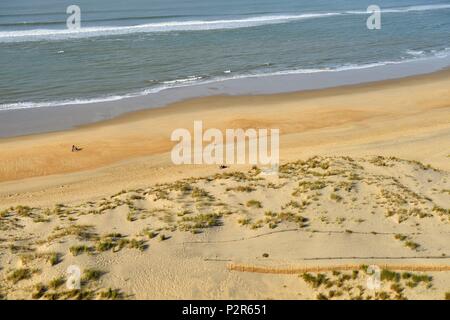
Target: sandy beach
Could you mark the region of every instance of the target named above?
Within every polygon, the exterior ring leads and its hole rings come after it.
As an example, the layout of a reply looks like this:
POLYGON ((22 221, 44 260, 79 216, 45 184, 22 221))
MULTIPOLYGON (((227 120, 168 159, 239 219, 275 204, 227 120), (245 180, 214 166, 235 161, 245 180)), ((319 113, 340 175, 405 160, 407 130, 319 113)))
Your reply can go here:
MULTIPOLYGON (((151 181, 160 182, 202 172, 213 172, 218 168, 207 166, 171 166, 170 151, 175 144, 169 140, 171 132, 178 128, 192 129, 194 120, 202 120, 205 128, 280 128, 281 161, 294 160, 314 155, 377 155, 396 156, 424 162, 449 171, 448 113, 450 97, 450 70, 433 74, 361 85, 298 93, 263 96, 213 97, 194 99, 157 109, 132 113, 115 119, 67 131, 0 140, 3 161, 0 169, 1 199, 5 205, 17 203, 9 194, 18 191, 32 191, 35 184, 41 189, 64 186, 64 193, 77 200, 84 200, 83 195, 69 192, 77 183, 85 184, 82 189, 92 196, 92 190, 109 193, 127 187, 137 187, 147 184, 151 181), (102 188, 90 188, 86 183, 93 177, 102 188), (80 145, 84 151, 77 153, 70 153, 72 144, 80 145), (129 178, 124 181, 124 171, 129 178)), ((45 198, 28 193, 28 201, 45 201, 51 189, 47 189, 45 198)))
POLYGON ((450 289, 450 212, 450 70, 432 74, 323 90, 261 96, 220 96, 192 99, 157 109, 141 111, 67 131, 1 139, 0 205, 2 233, 0 294, 8 298, 34 298, 80 298, 79 292, 71 295, 50 282, 63 275, 69 265, 101 270, 85 282, 85 298, 111 298, 112 292, 121 297, 136 299, 172 298, 217 299, 236 298, 251 299, 377 298, 442 299, 450 289), (280 128, 281 174, 276 177, 260 177, 251 166, 233 166, 222 171, 215 165, 172 165, 170 133, 177 128, 192 129, 194 120, 202 120, 206 128, 280 128), (365 267, 339 271, 332 266, 381 264, 387 269, 381 291, 376 293, 361 289, 365 281, 365 267), (229 263, 278 269, 322 266, 328 280, 315 287, 319 273, 281 272, 242 272, 230 269, 229 263), (81 146, 82 151, 71 153, 71 145, 81 146), (14 270, 21 270, 23 277, 14 278, 14 270), (418 276, 405 275, 407 269, 418 276), (48 264, 49 256, 57 260, 48 264))

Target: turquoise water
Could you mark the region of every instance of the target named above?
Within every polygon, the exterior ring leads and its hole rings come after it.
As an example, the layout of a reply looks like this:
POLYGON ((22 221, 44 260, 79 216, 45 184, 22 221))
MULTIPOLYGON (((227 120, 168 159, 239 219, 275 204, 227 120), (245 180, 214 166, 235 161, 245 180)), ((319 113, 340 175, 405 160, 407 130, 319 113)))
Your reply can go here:
POLYGON ((359 69, 368 67, 450 55, 450 1, 438 0, 380 0, 375 2, 382 8, 382 29, 374 31, 366 29, 367 7, 375 1, 362 0, 312 1, 272 0, 155 0, 151 1, 139 0, 79 0, 1 0, 0 5, 0 110, 4 110, 119 100, 124 98, 155 94, 170 88, 208 82, 259 76, 359 69), (81 30, 71 31, 66 28, 66 6, 76 3, 81 9, 81 30))

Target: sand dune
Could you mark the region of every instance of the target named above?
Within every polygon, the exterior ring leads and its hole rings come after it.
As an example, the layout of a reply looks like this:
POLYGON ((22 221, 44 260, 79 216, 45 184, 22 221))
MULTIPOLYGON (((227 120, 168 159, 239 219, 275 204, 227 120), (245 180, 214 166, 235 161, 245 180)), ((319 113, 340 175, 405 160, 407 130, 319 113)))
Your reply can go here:
POLYGON ((258 168, 242 171, 225 170, 221 173, 201 178, 190 178, 133 190, 125 190, 101 199, 70 205, 58 204, 51 208, 21 206, 9 208, 1 212, 2 238, 1 257, 3 280, 1 284, 3 295, 9 298, 202 298, 297 298, 300 293, 303 298, 358 298, 369 299, 444 298, 449 282, 449 266, 450 212, 448 206, 450 184, 449 173, 412 161, 381 157, 362 158, 340 157, 315 157, 304 161, 289 162, 281 166, 279 176, 262 176, 258 168), (385 279, 382 290, 370 293, 362 287, 367 276, 362 265, 381 265, 385 279), (64 285, 64 272, 72 264, 84 271, 81 291, 67 290, 64 285), (251 271, 267 274, 259 276, 264 285, 256 281, 258 274, 240 272, 251 271), (235 266, 259 264, 260 268, 235 266), (386 267, 386 260, 397 267, 386 267), (285 274, 285 278, 268 273, 285 274), (286 278, 298 274, 303 278, 286 278), (318 286, 315 276, 323 280, 318 286), (398 273, 390 269, 410 271, 398 273), (287 290, 282 283, 290 283, 287 290), (56 278, 61 284, 55 287, 56 278))

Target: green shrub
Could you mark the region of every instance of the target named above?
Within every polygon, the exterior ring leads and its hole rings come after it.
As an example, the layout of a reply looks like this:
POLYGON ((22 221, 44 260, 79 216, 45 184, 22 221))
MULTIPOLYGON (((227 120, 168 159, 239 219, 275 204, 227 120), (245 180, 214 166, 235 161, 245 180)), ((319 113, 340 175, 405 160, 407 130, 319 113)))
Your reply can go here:
POLYGON ((381 280, 384 281, 384 280, 389 281, 399 282, 401 277, 399 273, 392 271, 388 271, 390 270, 383 269, 381 273, 381 280))
POLYGON ((406 241, 408 242, 405 242, 405 246, 413 250, 417 250, 420 246, 420 244, 410 241, 406 241))
POLYGON ((247 225, 251 223, 251 219, 249 218, 242 218, 244 219, 240 219, 239 218, 238 223, 242 225, 247 225))
POLYGON ((82 280, 87 282, 90 281, 96 281, 100 279, 100 278, 104 273, 105 272, 95 269, 86 269, 83 273, 83 275, 82 280))
POLYGON ((342 197, 337 194, 333 193, 330 194, 330 199, 338 202, 342 200, 342 197))
POLYGON ((60 277, 55 278, 49 282, 49 287, 54 290, 55 290, 62 286, 66 281, 65 277, 62 276, 60 277))
POLYGON ((123 299, 123 293, 118 289, 107 288, 109 289, 105 291, 99 293, 99 297, 102 299, 106 299, 113 300, 123 299))
POLYGON ((301 275, 301 276, 305 282, 309 284, 314 288, 318 288, 323 285, 325 285, 329 283, 329 279, 327 278, 325 274, 320 273, 315 276, 309 273, 305 273, 301 275))
POLYGON ((395 239, 402 241, 405 241, 408 237, 405 235, 400 234, 396 234, 395 237, 395 239))
POLYGON ((77 256, 83 253, 89 253, 92 249, 92 248, 85 245, 77 245, 69 248, 69 250, 73 256, 77 256))
POLYGON ((48 256, 47 260, 48 262, 51 266, 57 265, 60 261, 60 257, 59 253, 52 253, 48 256))
POLYGON ((162 233, 159 237, 159 240, 162 241, 168 240, 170 237, 163 234, 162 233))
POLYGON ((99 241, 96 246, 96 249, 101 252, 107 251, 110 250, 115 247, 116 243, 112 241, 114 240, 109 239, 106 239, 99 241))
POLYGON ((48 290, 47 287, 40 283, 34 286, 34 292, 32 294, 32 299, 40 299, 47 291, 48 290))
POLYGON ((262 208, 262 205, 260 201, 254 200, 250 200, 248 201, 247 201, 246 205, 247 207, 256 208, 262 208))
POLYGON ((156 237, 157 235, 158 237, 158 233, 154 231, 148 230, 144 230, 144 234, 150 239, 152 239, 156 237))
POLYGON ((29 279, 32 277, 32 271, 28 268, 18 268, 20 269, 13 270, 7 277, 7 279, 15 284, 22 280, 29 279))

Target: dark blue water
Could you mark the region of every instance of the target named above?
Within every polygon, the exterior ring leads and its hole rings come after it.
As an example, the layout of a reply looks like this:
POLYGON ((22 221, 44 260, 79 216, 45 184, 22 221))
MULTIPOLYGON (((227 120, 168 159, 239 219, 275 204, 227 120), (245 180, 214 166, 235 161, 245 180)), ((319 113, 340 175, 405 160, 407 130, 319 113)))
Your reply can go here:
POLYGON ((118 100, 127 97, 155 94, 167 88, 225 79, 296 73, 312 73, 366 68, 377 65, 403 63, 412 60, 450 56, 450 0, 377 0, 382 11, 382 30, 368 30, 366 26, 367 8, 374 1, 356 0, 296 0, 130 0, 126 1, 110 0, 1 0, 0 8, 0 109, 10 109, 118 100), (66 26, 66 7, 76 3, 81 9, 81 30, 68 30, 66 26))

